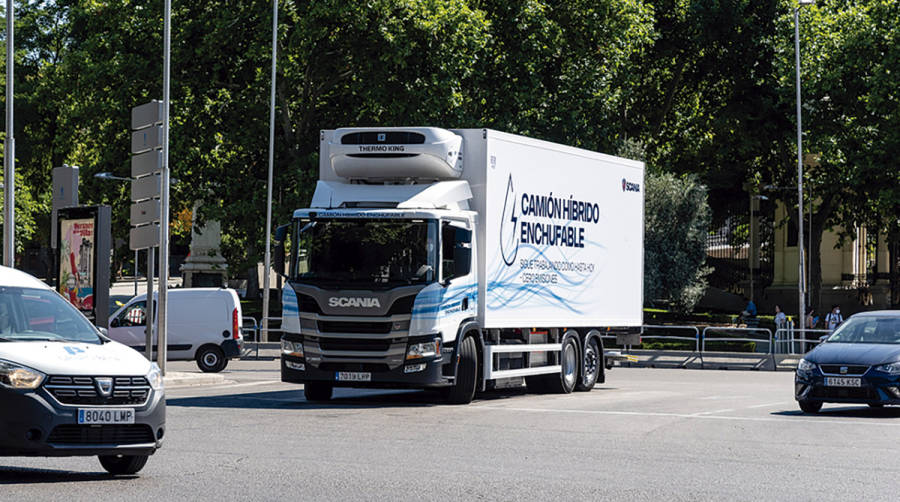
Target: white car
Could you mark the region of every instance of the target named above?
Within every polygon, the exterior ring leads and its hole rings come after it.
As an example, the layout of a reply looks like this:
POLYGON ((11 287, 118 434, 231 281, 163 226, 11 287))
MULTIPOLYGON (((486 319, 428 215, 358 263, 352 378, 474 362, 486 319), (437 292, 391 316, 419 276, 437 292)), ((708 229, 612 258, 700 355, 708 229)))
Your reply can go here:
POLYGON ((149 458, 161 445, 165 430, 165 400, 162 376, 157 366, 132 350, 107 338, 64 298, 36 278, 15 269, 0 266, 0 456, 98 456, 104 468, 112 474, 134 474, 143 468, 149 458))
MULTIPOLYGON (((169 290, 167 310, 167 360, 195 360, 203 372, 221 372, 226 366, 230 358, 240 358, 243 342, 242 329, 242 311, 236 291, 228 288, 188 288, 169 290)), ((132 299, 109 317, 109 337, 142 353, 146 347, 146 294, 141 294, 132 299)), ((156 349, 157 338, 158 304, 154 302, 154 320, 153 345, 156 349)))

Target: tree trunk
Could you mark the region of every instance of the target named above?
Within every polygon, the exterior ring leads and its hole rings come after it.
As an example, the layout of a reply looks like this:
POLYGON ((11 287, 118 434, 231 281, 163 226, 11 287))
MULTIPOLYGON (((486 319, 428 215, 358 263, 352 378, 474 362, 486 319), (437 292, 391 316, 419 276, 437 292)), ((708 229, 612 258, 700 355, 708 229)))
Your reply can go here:
POLYGON ((890 288, 891 308, 897 308, 900 304, 900 230, 895 227, 890 230, 888 234, 889 273, 890 279, 890 288))

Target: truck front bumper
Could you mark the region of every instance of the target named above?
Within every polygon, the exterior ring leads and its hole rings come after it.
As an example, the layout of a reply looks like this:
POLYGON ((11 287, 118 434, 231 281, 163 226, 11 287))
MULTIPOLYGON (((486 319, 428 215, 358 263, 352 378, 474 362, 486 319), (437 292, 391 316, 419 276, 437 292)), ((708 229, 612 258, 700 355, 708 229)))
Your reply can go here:
MULTIPOLYGON (((135 411, 134 425, 78 425, 78 406, 61 405, 42 388, 31 391, 23 391, 0 387, 0 456, 68 456, 119 455, 151 455, 161 446, 165 430, 165 399, 163 391, 152 391, 145 405, 132 407, 135 411)), ((84 406, 81 408, 101 408, 101 406, 84 406)))
POLYGON ((341 364, 332 369, 322 369, 312 366, 302 358, 281 355, 281 378, 283 382, 298 383, 313 382, 330 382, 336 387, 379 388, 396 388, 405 389, 445 387, 453 384, 453 370, 448 357, 426 360, 411 361, 396 368, 372 371, 364 365, 354 364, 341 364), (370 380, 364 381, 344 381, 338 380, 342 373, 367 374, 370 380))

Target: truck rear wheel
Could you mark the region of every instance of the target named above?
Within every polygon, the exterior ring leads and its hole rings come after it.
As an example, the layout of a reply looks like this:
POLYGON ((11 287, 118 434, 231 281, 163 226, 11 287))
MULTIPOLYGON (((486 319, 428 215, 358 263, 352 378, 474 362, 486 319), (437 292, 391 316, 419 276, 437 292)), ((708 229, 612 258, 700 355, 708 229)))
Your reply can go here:
POLYGON ((601 371, 602 354, 596 337, 591 337, 587 339, 583 349, 580 377, 575 388, 578 391, 591 391, 598 379, 601 371))
POLYGON ((459 358, 454 385, 447 392, 447 399, 450 404, 468 404, 473 400, 477 381, 477 365, 478 361, 477 346, 474 338, 470 336, 464 338, 459 348, 459 358))
POLYGON ((304 393, 306 400, 314 402, 319 401, 328 401, 332 398, 333 390, 333 385, 325 382, 304 382, 304 393))
POLYGON ((578 379, 579 357, 577 338, 573 336, 568 336, 563 340, 562 347, 560 354, 560 361, 561 369, 559 375, 551 375, 547 380, 548 390, 553 393, 558 393, 567 394, 572 392, 576 385, 578 379))

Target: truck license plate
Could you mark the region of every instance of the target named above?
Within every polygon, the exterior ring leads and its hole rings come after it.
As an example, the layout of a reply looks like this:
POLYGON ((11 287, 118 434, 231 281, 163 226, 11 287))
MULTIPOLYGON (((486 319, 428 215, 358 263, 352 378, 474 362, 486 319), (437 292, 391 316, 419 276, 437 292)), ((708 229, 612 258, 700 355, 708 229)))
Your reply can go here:
POLYGON ((356 382, 367 382, 371 381, 371 372, 337 372, 335 377, 336 381, 356 382))
POLYGON ((78 409, 78 424, 133 424, 135 419, 135 413, 134 409, 129 409, 118 408, 114 409, 78 409))
POLYGON ((825 385, 832 387, 861 387, 861 378, 843 377, 825 377, 825 385))

